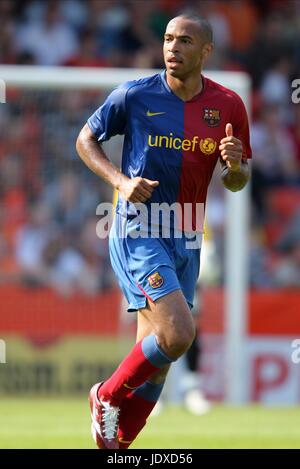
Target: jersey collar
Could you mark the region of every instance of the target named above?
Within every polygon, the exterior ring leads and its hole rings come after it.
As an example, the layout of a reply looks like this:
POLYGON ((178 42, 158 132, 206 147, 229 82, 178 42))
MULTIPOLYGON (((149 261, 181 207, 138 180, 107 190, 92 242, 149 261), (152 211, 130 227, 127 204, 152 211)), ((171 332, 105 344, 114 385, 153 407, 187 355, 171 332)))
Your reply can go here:
POLYGON ((163 70, 160 74, 163 85, 167 92, 171 94, 182 103, 188 103, 196 101, 201 96, 205 93, 206 89, 207 81, 205 77, 201 73, 202 82, 203 86, 201 91, 198 93, 191 99, 187 101, 184 101, 180 98, 172 91, 167 82, 166 77, 166 70, 163 70))

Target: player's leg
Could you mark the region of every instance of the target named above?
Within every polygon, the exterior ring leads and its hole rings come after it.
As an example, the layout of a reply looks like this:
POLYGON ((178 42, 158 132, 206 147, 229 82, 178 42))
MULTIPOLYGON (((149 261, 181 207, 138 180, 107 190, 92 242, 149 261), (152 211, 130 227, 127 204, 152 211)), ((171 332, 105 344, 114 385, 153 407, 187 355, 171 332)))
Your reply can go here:
POLYGON ((178 358, 190 347, 195 335, 195 329, 193 319, 185 299, 180 289, 163 296, 153 303, 149 302, 148 307, 140 310, 140 314, 146 318, 150 322, 153 332, 137 342, 131 351, 108 380, 103 385, 99 390, 99 394, 104 401, 108 401, 114 406, 119 406, 124 398, 130 391, 135 389, 146 381, 152 374, 178 358))
POLYGON ((188 348, 192 342, 195 334, 194 324, 189 309, 181 291, 177 289, 154 302, 149 302, 149 307, 139 311, 150 323, 153 331, 137 343, 110 378, 101 386, 92 388, 91 400, 94 406, 92 412, 94 425, 106 447, 112 448, 119 447, 116 441, 119 419, 119 413, 122 402, 132 391, 136 389, 149 379, 153 373, 160 370, 183 354, 188 348), (101 417, 97 416, 100 411, 101 417))
POLYGON ((129 308, 137 310, 148 319, 152 327, 153 332, 135 344, 133 349, 111 377, 104 384, 99 392, 103 399, 118 407, 126 395, 141 384, 156 371, 175 360, 190 346, 195 334, 194 324, 186 301, 181 291, 177 276, 169 250, 173 248, 173 241, 148 238, 134 238, 130 234, 136 224, 121 217, 116 216, 110 235, 110 252, 112 265, 129 303, 129 308))
MULTIPOLYGON (((157 402, 161 393, 170 365, 167 365, 151 376, 151 377, 135 390, 133 391, 123 400, 120 413, 118 434, 119 448, 123 449, 127 449, 137 436, 145 425, 147 417, 149 416, 157 402)), ((138 320, 137 331, 137 342, 138 342, 152 333, 153 333, 153 328, 148 318, 139 312, 138 311, 137 322, 138 320)))
POLYGON ((117 432, 120 407, 124 399, 134 390, 144 383, 153 374, 178 358, 190 345, 194 337, 195 332, 192 318, 186 301, 181 291, 176 272, 166 245, 157 239, 137 239, 130 237, 128 230, 132 229, 130 222, 116 216, 110 237, 110 251, 112 264, 120 284, 128 300, 130 309, 137 310, 150 322, 153 331, 135 344, 131 351, 110 378, 100 386, 95 385, 92 389, 90 399, 94 430, 93 434, 95 439, 95 431, 99 436, 95 441, 102 440, 105 446, 112 448, 117 447, 117 432), (125 236, 121 235, 125 224, 125 236))
MULTIPOLYGON (((186 299, 189 300, 190 306, 192 301, 195 287, 195 283, 199 272, 199 252, 193 251, 187 256, 185 246, 179 245, 180 261, 184 276, 179 269, 181 284, 184 289, 184 298, 180 289, 177 294, 159 299, 154 304, 150 302, 148 308, 140 309, 138 316, 138 327, 137 342, 152 333, 156 335, 161 345, 170 343, 179 346, 178 329, 182 338, 183 334, 182 331, 193 329, 193 320, 186 299), (176 308, 181 301, 183 302, 181 310, 183 314, 177 315, 176 308), (161 309, 166 309, 166 315, 161 309), (158 311, 160 317, 155 317, 158 311), (177 304, 171 304, 174 300, 177 304), (162 329, 165 334, 160 333, 162 329)), ((122 403, 118 434, 121 448, 127 448, 144 426, 147 418, 154 406, 162 390, 169 367, 169 364, 154 374, 148 380, 130 394, 122 403)), ((148 287, 147 294, 151 295, 151 291, 148 287)), ((157 270, 162 273, 161 267, 157 270)), ((172 354, 169 348, 167 353, 172 354)), ((142 286, 146 289, 148 284, 142 286)), ((165 345, 165 350, 169 346, 165 345)))

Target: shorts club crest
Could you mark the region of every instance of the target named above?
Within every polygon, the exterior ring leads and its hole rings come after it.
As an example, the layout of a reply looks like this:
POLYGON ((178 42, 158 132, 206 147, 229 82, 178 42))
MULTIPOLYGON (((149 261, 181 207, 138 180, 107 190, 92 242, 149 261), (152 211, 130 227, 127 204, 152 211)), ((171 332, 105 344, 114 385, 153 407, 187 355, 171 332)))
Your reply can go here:
POLYGON ((157 272, 155 272, 148 277, 148 281, 151 287, 155 289, 158 288, 163 285, 164 281, 160 274, 157 272))

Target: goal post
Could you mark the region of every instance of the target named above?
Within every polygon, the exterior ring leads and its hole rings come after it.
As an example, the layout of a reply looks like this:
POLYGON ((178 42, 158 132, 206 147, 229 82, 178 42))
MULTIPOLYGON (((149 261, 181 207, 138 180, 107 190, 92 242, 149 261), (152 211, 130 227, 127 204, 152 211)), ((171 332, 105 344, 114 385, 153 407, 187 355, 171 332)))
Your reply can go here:
MULTIPOLYGON (((225 192, 225 208, 226 212, 225 233, 225 366, 226 383, 225 394, 227 403, 240 404, 243 400, 243 391, 244 343, 248 313, 247 298, 248 281, 249 195, 249 188, 247 187, 237 193, 225 192)), ((123 82, 148 76, 159 71, 151 69, 128 69, 106 68, 100 69, 82 68, 0 65, 0 81, 5 84, 6 89, 13 88, 45 90, 104 90, 108 92, 123 82)), ((231 89, 238 93, 245 104, 249 114, 249 109, 251 85, 249 76, 241 72, 213 71, 204 71, 206 76, 231 89)), ((96 108, 99 103, 94 103, 96 108)))

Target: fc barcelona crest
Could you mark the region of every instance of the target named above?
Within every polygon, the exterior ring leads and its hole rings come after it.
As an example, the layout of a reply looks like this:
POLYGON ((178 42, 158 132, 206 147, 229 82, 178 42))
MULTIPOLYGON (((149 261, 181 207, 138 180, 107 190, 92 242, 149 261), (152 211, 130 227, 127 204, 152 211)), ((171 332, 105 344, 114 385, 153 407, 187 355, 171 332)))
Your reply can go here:
POLYGON ((207 125, 211 127, 215 127, 219 125, 221 119, 220 115, 220 111, 221 110, 217 109, 204 108, 203 119, 207 124, 207 125))
POLYGON ((157 272, 155 272, 148 277, 148 281, 151 287, 155 289, 160 287, 163 283, 164 281, 162 276, 157 272))

